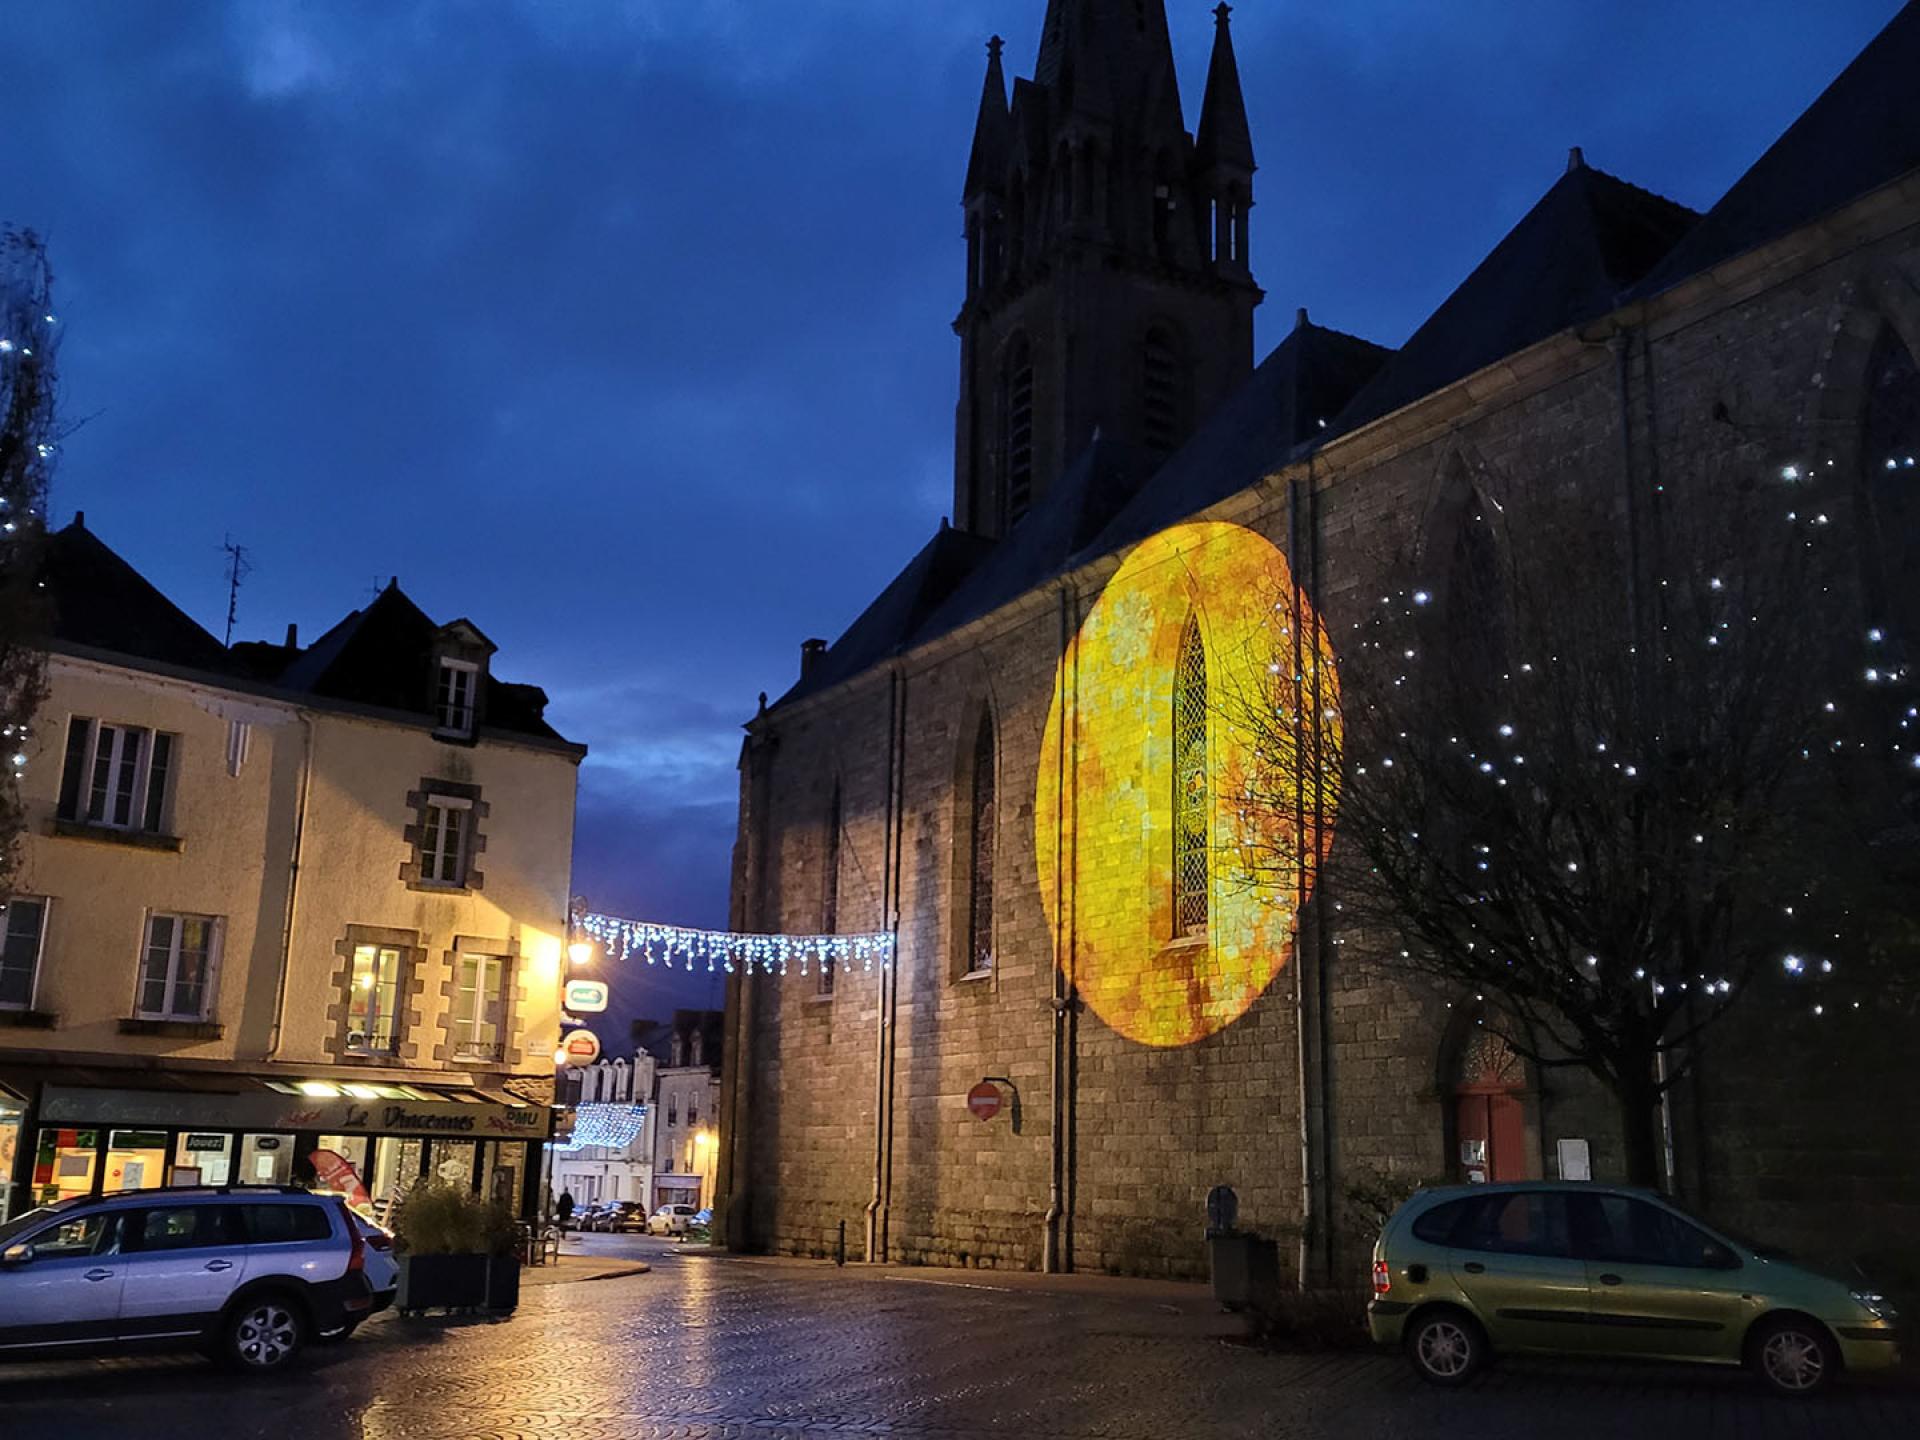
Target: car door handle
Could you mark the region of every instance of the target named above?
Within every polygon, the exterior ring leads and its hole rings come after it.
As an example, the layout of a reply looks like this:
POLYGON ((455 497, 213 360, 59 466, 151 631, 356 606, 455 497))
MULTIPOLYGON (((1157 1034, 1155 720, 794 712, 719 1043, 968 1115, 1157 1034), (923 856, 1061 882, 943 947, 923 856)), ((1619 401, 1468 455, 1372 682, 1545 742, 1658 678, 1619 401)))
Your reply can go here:
POLYGON ((84 1273, 84 1278, 91 1282, 96 1282, 111 1278, 114 1273, 111 1269, 101 1268, 94 1268, 84 1273))
POLYGON ((233 1268, 233 1262, 222 1259, 217 1259, 207 1263, 204 1268, 210 1272, 222 1272, 233 1268))
POLYGON ((1463 1267, 1468 1273, 1475 1274, 1482 1274, 1485 1270, 1485 1266, 1480 1262, 1467 1262, 1463 1267))
POLYGON ((1598 1278, 1603 1285, 1616 1286, 1623 1283, 1621 1276, 1611 1273, 1602 1273, 1598 1278))

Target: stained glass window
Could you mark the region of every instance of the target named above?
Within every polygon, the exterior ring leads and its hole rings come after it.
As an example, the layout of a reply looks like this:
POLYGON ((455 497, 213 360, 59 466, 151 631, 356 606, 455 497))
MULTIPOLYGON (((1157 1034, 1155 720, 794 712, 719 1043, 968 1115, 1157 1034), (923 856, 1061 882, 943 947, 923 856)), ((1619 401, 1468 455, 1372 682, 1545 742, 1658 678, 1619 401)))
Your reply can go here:
POLYGON ((1209 918, 1209 836, 1211 792, 1208 764, 1207 708, 1207 660, 1197 621, 1190 619, 1183 637, 1176 666, 1173 703, 1174 817, 1174 890, 1175 932, 1177 936, 1204 935, 1209 918))

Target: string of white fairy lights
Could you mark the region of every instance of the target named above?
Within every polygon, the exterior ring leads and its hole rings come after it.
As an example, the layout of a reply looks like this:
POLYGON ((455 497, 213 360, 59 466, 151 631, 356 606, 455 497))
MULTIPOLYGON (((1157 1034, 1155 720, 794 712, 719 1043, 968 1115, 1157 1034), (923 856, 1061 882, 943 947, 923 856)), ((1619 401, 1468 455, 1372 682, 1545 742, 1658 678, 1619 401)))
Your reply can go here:
POLYGON ((887 932, 826 935, 755 934, 701 930, 589 913, 578 920, 582 932, 606 947, 610 957, 623 962, 638 956, 649 965, 713 972, 786 975, 795 966, 802 976, 829 966, 838 971, 887 969, 894 963, 895 937, 887 932))

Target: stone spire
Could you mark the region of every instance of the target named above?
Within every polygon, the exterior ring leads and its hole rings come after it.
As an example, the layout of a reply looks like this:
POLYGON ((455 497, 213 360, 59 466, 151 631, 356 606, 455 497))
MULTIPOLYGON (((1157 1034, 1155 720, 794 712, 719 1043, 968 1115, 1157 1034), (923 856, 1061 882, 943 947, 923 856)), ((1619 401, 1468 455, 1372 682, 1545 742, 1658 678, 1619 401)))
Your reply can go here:
POLYGON ((1229 22, 1231 6, 1223 2, 1216 8, 1216 34, 1197 134, 1196 159, 1201 169, 1226 168, 1240 171, 1250 176, 1256 168, 1254 153, 1229 22))
POLYGON ((999 193, 1006 179, 1011 147, 1010 118, 1001 55, 1004 43, 996 34, 988 43, 989 62, 981 99, 965 187, 966 198, 990 192, 999 193))

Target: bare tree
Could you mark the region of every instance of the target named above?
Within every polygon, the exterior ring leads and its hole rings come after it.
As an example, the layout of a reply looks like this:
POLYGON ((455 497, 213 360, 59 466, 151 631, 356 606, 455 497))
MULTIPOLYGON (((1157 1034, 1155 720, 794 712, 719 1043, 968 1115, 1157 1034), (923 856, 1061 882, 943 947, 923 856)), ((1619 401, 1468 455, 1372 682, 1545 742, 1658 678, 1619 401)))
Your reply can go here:
MULTIPOLYGON (((1630 1180, 1658 1184, 1657 1100, 1688 1072, 1695 1038, 1737 1001, 1761 969, 1831 965, 1795 948, 1796 936, 1842 912, 1857 920, 1871 908, 1856 889, 1866 845, 1888 825, 1838 815, 1856 795, 1872 810, 1914 758, 1887 737, 1905 670, 1875 667, 1836 497, 1729 440, 1727 453, 1697 462, 1677 491, 1631 516, 1579 476, 1551 476, 1498 497, 1462 485, 1454 514, 1420 556, 1382 557, 1391 582, 1364 616, 1334 639, 1338 685, 1310 664, 1244 666, 1269 682, 1219 699, 1223 716, 1266 758, 1240 785, 1245 817, 1230 858, 1247 884, 1284 891, 1313 869, 1309 806, 1339 817, 1331 857, 1315 888, 1336 910, 1339 953, 1450 996, 1482 996, 1491 1028, 1538 1066, 1584 1068, 1616 1097, 1630 1180)), ((1304 607, 1282 595, 1274 615, 1284 634, 1300 635, 1304 607)))
POLYGON ((0 230, 0 903, 11 894, 24 818, 19 787, 26 767, 32 723, 45 691, 44 604, 39 584, 48 480, 58 442, 55 414, 56 384, 52 274, 42 242, 31 231, 0 230))

